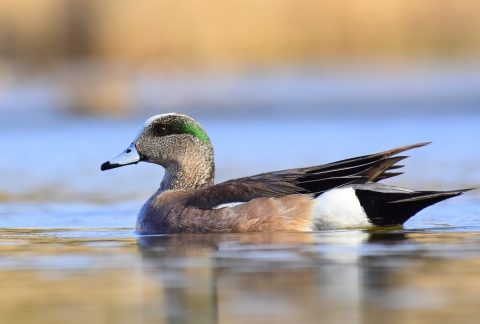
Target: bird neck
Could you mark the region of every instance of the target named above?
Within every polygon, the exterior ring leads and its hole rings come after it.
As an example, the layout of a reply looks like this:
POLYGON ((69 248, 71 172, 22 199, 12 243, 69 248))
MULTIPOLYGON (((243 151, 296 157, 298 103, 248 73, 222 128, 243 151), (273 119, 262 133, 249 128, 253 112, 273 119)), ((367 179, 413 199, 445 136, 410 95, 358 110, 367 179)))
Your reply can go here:
POLYGON ((165 168, 165 174, 160 186, 160 191, 175 190, 193 190, 205 188, 214 184, 215 168, 212 146, 198 150, 190 150, 177 159, 168 164, 165 168))

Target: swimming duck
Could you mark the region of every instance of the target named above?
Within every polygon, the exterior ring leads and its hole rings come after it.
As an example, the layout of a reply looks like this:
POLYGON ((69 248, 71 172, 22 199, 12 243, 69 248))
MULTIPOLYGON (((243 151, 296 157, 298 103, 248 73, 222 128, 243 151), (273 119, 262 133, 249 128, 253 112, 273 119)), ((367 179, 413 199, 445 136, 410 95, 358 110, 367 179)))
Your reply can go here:
POLYGON ((165 168, 165 174, 159 188, 143 206, 137 217, 136 229, 142 234, 227 232, 296 231, 312 231, 328 229, 357 228, 401 225, 422 209, 443 200, 460 195, 469 189, 446 191, 419 191, 381 184, 377 182, 403 173, 389 171, 403 167, 395 164, 407 157, 395 155, 430 143, 421 143, 400 147, 374 154, 362 156, 316 166, 265 173, 214 184, 215 169, 213 147, 207 134, 200 124, 186 115, 170 113, 151 117, 145 123, 141 131, 127 149, 119 156, 101 165, 102 171, 137 163, 141 161, 158 164, 165 168))

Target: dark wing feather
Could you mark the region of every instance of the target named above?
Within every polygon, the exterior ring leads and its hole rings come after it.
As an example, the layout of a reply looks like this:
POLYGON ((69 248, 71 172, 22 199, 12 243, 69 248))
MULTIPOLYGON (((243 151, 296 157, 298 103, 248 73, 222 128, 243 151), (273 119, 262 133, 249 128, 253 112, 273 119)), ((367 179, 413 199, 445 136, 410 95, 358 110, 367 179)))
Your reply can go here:
POLYGON ((368 181, 376 181, 396 175, 396 173, 385 173, 385 171, 398 168, 393 165, 406 157, 402 156, 392 157, 392 156, 404 151, 429 144, 430 143, 419 143, 413 145, 405 146, 382 152, 312 167, 294 169, 260 174, 254 176, 230 180, 207 188, 195 191, 186 201, 186 206, 193 206, 206 209, 220 205, 235 202, 246 202, 256 198, 265 197, 280 197, 295 194, 310 194, 315 197, 326 191, 352 183, 364 183, 368 181))

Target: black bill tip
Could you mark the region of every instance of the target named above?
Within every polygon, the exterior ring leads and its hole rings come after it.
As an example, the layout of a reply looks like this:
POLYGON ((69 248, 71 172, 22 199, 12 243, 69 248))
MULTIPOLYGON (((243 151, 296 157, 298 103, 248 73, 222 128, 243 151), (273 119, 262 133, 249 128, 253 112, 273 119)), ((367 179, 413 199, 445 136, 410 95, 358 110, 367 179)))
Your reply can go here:
POLYGON ((108 161, 104 163, 101 166, 101 171, 103 171, 112 169, 123 166, 119 164, 116 164, 118 163, 113 164, 108 161))
POLYGON ((109 170, 112 169, 125 166, 127 165, 138 164, 139 161, 137 161, 129 163, 122 164, 116 163, 110 163, 110 161, 107 161, 101 165, 101 171, 109 170))
POLYGON ((114 163, 110 163, 110 161, 108 161, 103 164, 101 164, 103 165, 99 168, 103 171, 117 168, 130 164, 135 164, 133 163, 124 164, 114 163))

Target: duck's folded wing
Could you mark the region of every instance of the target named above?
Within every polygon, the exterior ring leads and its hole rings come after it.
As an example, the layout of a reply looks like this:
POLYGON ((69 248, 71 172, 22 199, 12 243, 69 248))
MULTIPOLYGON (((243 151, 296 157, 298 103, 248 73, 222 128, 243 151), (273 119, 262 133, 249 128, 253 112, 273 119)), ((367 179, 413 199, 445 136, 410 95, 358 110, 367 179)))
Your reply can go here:
POLYGON ((249 177, 230 180, 195 192, 185 202, 186 206, 192 206, 203 209, 216 208, 221 205, 247 202, 253 199, 263 197, 280 197, 295 194, 309 194, 315 197, 329 190, 353 183, 364 183, 368 181, 377 181, 401 174, 396 172, 385 172, 402 167, 393 165, 407 156, 393 156, 404 151, 429 144, 428 142, 405 146, 374 154, 343 160, 318 166, 265 173, 249 177))

